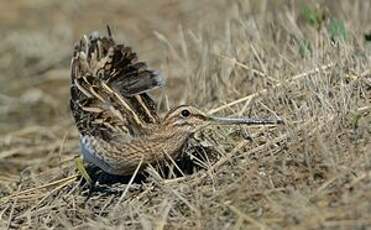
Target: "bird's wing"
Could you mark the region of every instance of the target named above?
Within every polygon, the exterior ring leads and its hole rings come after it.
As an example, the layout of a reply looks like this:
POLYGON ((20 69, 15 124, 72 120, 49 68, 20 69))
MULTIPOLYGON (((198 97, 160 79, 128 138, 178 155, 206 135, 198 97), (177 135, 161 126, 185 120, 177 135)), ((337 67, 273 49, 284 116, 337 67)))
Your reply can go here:
POLYGON ((156 104, 147 92, 164 84, 163 77, 158 73, 148 69, 146 64, 138 61, 136 53, 129 47, 120 44, 116 44, 111 35, 110 29, 108 27, 108 36, 101 36, 97 33, 93 33, 88 36, 84 36, 75 47, 74 53, 71 64, 71 79, 72 81, 70 105, 77 128, 82 136, 89 136, 109 142, 118 138, 128 138, 145 134, 145 128, 148 124, 160 122, 156 109, 156 104))

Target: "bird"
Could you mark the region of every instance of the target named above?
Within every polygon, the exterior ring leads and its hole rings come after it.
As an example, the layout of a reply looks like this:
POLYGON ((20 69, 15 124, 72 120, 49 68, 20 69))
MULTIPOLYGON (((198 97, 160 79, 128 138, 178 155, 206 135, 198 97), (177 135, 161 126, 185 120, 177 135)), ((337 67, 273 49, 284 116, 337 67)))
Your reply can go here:
MULTIPOLYGON (((137 170, 143 170, 146 166, 161 163, 169 158, 176 159, 180 156, 185 145, 194 133, 210 125, 263 125, 282 124, 282 118, 272 119, 241 117, 220 117, 212 116, 191 105, 182 105, 172 108, 162 116, 157 112, 157 105, 150 91, 165 86, 165 79, 161 72, 150 69, 146 63, 139 61, 136 53, 130 47, 115 42, 110 27, 107 25, 107 35, 100 35, 97 31, 84 36, 75 45, 71 65, 70 106, 75 123, 80 135, 80 149, 82 161, 96 166, 108 174, 123 176, 131 175, 137 170)), ((92 181, 80 163, 79 170, 87 180, 92 181)))

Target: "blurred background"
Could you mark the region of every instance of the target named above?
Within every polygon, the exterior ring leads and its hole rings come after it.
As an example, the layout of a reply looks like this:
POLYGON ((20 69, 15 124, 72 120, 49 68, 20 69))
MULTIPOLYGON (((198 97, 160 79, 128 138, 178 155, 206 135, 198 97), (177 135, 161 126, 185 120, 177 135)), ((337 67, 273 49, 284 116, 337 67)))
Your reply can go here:
MULTIPOLYGON (((169 89, 172 85, 172 78, 181 78, 179 69, 171 59, 167 47, 159 40, 159 36, 171 41, 179 40, 178 32, 182 30, 190 30, 196 31, 209 28, 216 31, 224 25, 229 10, 233 10, 226 1, 215 0, 209 1, 147 1, 143 0, 133 1, 121 1, 117 0, 99 1, 58 1, 50 0, 20 1, 2 1, 0 12, 0 35, 1 39, 0 50, 0 133, 5 133, 32 124, 46 125, 58 122, 72 121, 68 110, 69 86, 69 65, 74 43, 80 39, 83 34, 88 34, 94 31, 105 33, 107 23, 111 26, 116 41, 131 46, 138 54, 140 59, 149 63, 153 68, 161 70, 169 79, 169 89)), ((217 37, 217 32, 212 35, 217 37)))

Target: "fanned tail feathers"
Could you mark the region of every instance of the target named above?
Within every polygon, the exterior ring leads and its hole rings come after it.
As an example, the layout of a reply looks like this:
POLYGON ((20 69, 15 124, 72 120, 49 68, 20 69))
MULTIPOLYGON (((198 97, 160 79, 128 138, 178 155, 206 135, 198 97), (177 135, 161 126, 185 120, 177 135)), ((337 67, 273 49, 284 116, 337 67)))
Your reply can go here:
POLYGON ((88 36, 84 36, 75 47, 74 53, 71 64, 71 78, 72 82, 70 103, 73 115, 77 126, 82 136, 90 135, 108 141, 118 136, 132 135, 130 136, 140 135, 146 132, 145 127, 145 123, 155 123, 159 121, 156 111, 156 104, 147 92, 165 84, 162 75, 157 72, 148 69, 146 64, 137 60, 137 54, 132 49, 121 44, 116 44, 111 35, 110 29, 107 36, 101 36, 97 33, 93 33, 88 36))

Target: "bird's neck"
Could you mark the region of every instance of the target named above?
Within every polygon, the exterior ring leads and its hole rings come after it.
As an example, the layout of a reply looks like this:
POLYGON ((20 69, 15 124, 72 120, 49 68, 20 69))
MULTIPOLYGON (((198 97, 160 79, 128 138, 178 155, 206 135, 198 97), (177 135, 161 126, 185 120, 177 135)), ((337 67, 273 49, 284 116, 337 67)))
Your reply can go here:
POLYGON ((165 152, 173 157, 180 153, 182 149, 182 148, 189 138, 191 134, 182 130, 177 129, 175 128, 169 127, 165 129, 163 127, 159 126, 152 131, 154 131, 151 139, 155 142, 161 143, 159 147, 162 149, 159 151, 165 151, 165 152))

